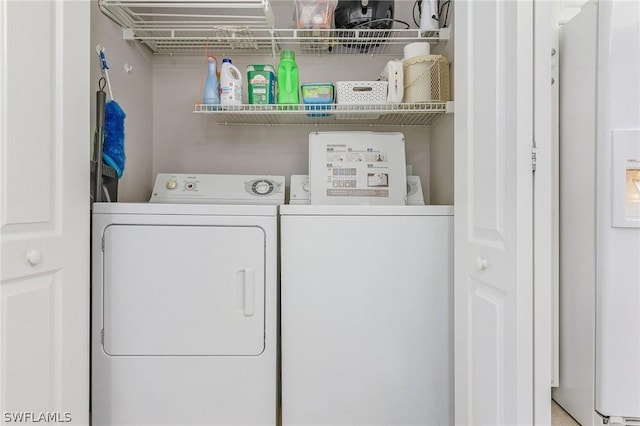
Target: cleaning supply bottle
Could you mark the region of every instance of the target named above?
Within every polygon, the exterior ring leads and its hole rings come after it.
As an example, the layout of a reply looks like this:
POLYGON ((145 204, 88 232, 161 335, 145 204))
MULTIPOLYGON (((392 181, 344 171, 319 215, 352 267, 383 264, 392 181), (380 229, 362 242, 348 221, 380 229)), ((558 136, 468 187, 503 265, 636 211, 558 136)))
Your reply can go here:
POLYGON ((208 73, 203 92, 203 104, 213 104, 215 105, 220 104, 219 82, 216 70, 217 66, 217 62, 215 56, 208 56, 208 73))
POLYGON ((298 68, 295 59, 295 52, 291 50, 282 50, 280 61, 278 66, 277 81, 277 104, 299 104, 299 79, 298 68))
POLYGON ((220 105, 242 105, 242 77, 239 69, 233 65, 231 59, 224 57, 220 72, 220 105))

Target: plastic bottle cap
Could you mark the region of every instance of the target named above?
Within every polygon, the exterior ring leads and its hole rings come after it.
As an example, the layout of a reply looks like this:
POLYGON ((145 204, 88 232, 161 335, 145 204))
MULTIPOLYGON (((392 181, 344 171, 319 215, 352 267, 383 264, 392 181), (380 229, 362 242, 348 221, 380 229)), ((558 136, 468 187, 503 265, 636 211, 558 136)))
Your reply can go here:
POLYGON ((295 60, 295 51, 291 50, 282 50, 281 53, 281 59, 290 59, 295 60))
POLYGON ((223 61, 223 63, 232 63, 232 60, 229 58, 224 58, 223 61))

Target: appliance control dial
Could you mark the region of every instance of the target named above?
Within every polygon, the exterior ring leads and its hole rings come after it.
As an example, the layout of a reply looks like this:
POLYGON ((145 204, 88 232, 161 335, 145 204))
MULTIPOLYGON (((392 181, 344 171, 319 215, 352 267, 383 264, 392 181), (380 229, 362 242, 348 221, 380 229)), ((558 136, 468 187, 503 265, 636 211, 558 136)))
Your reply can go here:
POLYGON ((174 180, 171 180, 167 181, 165 186, 166 186, 167 189, 172 190, 176 188, 177 186, 177 182, 174 180))
POLYGON ((264 180, 256 180, 251 186, 252 192, 258 195, 267 195, 271 193, 274 189, 274 184, 270 181, 266 180, 262 179, 264 180))

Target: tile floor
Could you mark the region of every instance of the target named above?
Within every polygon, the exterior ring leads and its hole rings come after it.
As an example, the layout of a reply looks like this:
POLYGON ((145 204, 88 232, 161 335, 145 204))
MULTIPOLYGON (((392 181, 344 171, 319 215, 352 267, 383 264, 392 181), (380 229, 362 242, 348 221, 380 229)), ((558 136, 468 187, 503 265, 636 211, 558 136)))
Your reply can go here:
POLYGON ((554 401, 552 401, 552 410, 551 414, 552 420, 552 426, 581 426, 566 412, 554 401))

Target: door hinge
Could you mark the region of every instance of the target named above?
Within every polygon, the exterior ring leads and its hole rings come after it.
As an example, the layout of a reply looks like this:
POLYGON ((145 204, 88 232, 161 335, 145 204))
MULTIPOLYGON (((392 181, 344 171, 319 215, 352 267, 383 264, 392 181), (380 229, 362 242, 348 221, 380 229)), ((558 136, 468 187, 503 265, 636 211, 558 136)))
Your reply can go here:
POLYGON ((104 329, 101 329, 101 344, 104 345, 104 329))
POLYGON ((103 235, 101 238, 101 249, 103 253, 105 249, 105 240, 103 235))
POLYGON ((537 161, 537 157, 535 144, 533 147, 532 145, 531 158, 531 168, 532 172, 535 172, 536 171, 537 161))

